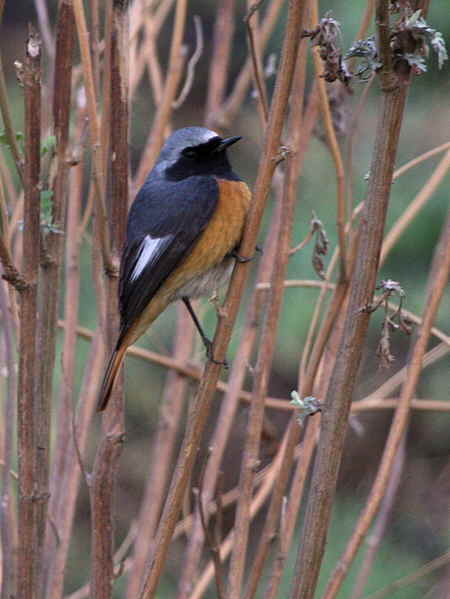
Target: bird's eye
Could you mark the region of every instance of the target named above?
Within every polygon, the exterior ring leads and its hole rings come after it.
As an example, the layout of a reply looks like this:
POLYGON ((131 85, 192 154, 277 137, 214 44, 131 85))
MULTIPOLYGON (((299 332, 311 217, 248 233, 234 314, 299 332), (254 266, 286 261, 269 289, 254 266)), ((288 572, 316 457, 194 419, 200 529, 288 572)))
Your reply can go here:
POLYGON ((185 148, 182 152, 183 156, 191 159, 195 158, 197 154, 196 155, 196 151, 192 148, 185 148))

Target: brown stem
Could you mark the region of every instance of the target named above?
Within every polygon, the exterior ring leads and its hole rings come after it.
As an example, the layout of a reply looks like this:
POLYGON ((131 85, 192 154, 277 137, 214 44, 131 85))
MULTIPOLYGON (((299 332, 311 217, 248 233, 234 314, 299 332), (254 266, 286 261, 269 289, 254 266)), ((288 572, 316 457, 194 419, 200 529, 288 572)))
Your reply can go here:
MULTIPOLYGON (((69 192, 70 201, 67 207, 65 271, 65 300, 64 309, 65 321, 62 354, 62 380, 59 391, 58 411, 52 464, 49 512, 53 516, 61 541, 58 545, 52 530, 47 529, 46 561, 48 569, 45 596, 51 599, 59 599, 63 589, 63 575, 71 529, 72 521, 66 521, 64 516, 71 502, 66 496, 67 488, 71 488, 71 483, 61 484, 64 477, 70 478, 72 471, 69 465, 73 454, 72 428, 71 423, 73 409, 77 338, 77 327, 79 303, 80 269, 79 263, 81 241, 79 225, 83 192, 83 176, 84 162, 81 158, 79 163, 71 169, 69 176, 69 192)), ((76 138, 77 142, 81 134, 84 117, 83 111, 78 117, 76 138)), ((75 492, 72 502, 77 497, 75 492)))
MULTIPOLYGON (((225 130, 233 120, 241 107, 251 82, 252 72, 252 65, 251 58, 248 57, 237 78, 232 91, 216 114, 212 116, 212 125, 225 130)), ((272 0, 268 8, 260 28, 260 50, 262 53, 275 26, 281 9, 285 0, 272 0)))
MULTIPOLYGON (((103 419, 105 434, 96 454, 91 492, 92 520, 92 542, 93 562, 91 584, 91 593, 98 599, 110 599, 114 574, 113 548, 114 544, 114 512, 113 507, 114 489, 124 437, 124 418, 123 385, 118 384, 113 392, 109 408, 103 419)), ((128 146, 128 66, 127 62, 128 48, 128 2, 124 0, 114 0, 112 10, 111 41, 105 45, 111 50, 109 62, 111 83, 110 92, 111 119, 107 124, 110 128, 111 152, 111 195, 110 218, 111 257, 114 264, 118 264, 124 243, 128 203, 128 171, 129 165, 128 146)), ((119 328, 118 291, 118 282, 117 273, 109 272, 105 286, 108 300, 106 304, 106 326, 107 348, 111 351, 116 339, 119 328)))
POLYGON ((407 375, 402 390, 378 472, 368 500, 345 551, 325 591, 325 599, 331 599, 335 597, 363 539, 378 510, 389 480, 396 455, 402 438, 406 431, 408 425, 410 404, 422 369, 422 364, 430 334, 431 327, 448 281, 450 266, 450 253, 448 249, 450 245, 450 212, 449 212, 437 247, 434 255, 429 277, 422 323, 419 328, 408 360, 407 375))
MULTIPOLYGON (((139 586, 144 574, 146 564, 160 515, 170 475, 186 395, 187 379, 174 371, 168 373, 167 380, 162 400, 158 427, 151 453, 152 459, 144 498, 142 502, 138 524, 139 534, 135 543, 133 571, 129 578, 127 593, 128 599, 133 599, 138 596, 139 586)), ((191 352, 194 332, 190 318, 184 306, 180 304, 178 311, 178 321, 175 343, 174 358, 183 362, 187 361, 191 352)))
POLYGON ((183 63, 181 49, 186 18, 187 6, 187 0, 177 0, 174 25, 170 52, 168 64, 169 70, 167 75, 161 100, 158 107, 153 124, 150 136, 140 162, 137 174, 135 180, 135 187, 138 188, 142 185, 149 171, 154 164, 163 142, 165 129, 170 119, 173 108, 173 102, 176 96, 177 91, 181 76, 183 63))
POLYGON ((228 69, 234 29, 234 22, 235 0, 220 0, 219 5, 216 10, 216 17, 213 36, 213 46, 210 62, 208 92, 205 111, 205 122, 207 127, 213 127, 215 116, 223 100, 227 81, 228 69))
POLYGON ((252 73, 254 82, 258 95, 258 105, 261 115, 261 123, 263 127, 267 123, 269 111, 269 104, 266 87, 264 79, 264 75, 261 52, 259 41, 259 33, 257 23, 255 23, 257 15, 257 10, 262 2, 256 2, 252 4, 251 0, 247 0, 248 12, 245 21, 247 29, 247 34, 252 64, 252 73))
POLYGON ((108 434, 104 436, 97 451, 94 469, 92 478, 91 497, 92 523, 92 562, 93 566, 91 580, 91 595, 97 599, 110 599, 112 595, 112 587, 114 578, 113 543, 113 520, 111 510, 112 499, 114 491, 119 459, 123 448, 124 433, 108 434))
POLYGON ((1 479, 2 483, 0 515, 0 529, 3 565, 3 575, 1 593, 1 599, 8 599, 13 595, 15 587, 17 541, 17 524, 11 516, 15 508, 13 498, 10 472, 12 468, 13 449, 14 439, 13 434, 14 428, 12 424, 16 419, 17 376, 16 369, 17 365, 16 358, 16 351, 14 337, 14 322, 8 304, 8 297, 6 284, 0 281, 0 311, 2 318, 5 352, 5 363, 7 370, 7 394, 4 400, 3 414, 5 426, 2 453, 3 462, 1 479))
MULTIPOLYGON (((306 43, 302 43, 299 47, 292 96, 297 99, 291 106, 288 129, 289 135, 287 145, 292 154, 288 157, 289 165, 286 170, 284 194, 280 209, 282 215, 279 241, 276 253, 279 258, 274 261, 276 266, 271 277, 271 286, 278 287, 278 295, 281 296, 289 258, 291 254, 290 250, 297 186, 305 155, 308 141, 312 132, 312 124, 305 132, 303 113, 306 70, 306 43), (303 144, 299 144, 301 136, 303 144)), ((276 534, 276 530, 280 517, 281 506, 285 490, 294 460, 294 450, 298 442, 299 428, 295 418, 292 417, 279 451, 282 455, 280 471, 275 482, 264 526, 253 562, 245 595, 246 599, 251 599, 256 592, 273 538, 276 534)), ((278 302, 282 298, 276 296, 268 299, 269 311, 267 316, 268 322, 272 311, 272 303, 278 302)), ((276 339, 276 330, 272 330, 270 334, 276 339)), ((304 8, 304 19, 308 11, 307 4, 304 8)), ((256 382, 257 378, 257 370, 254 377, 256 382)), ((267 393, 267 387, 264 391, 264 397, 267 393)), ((272 321, 272 327, 277 323, 272 321)), ((271 359, 267 366, 271 366, 271 359)))
POLYGON ((97 232, 100 238, 100 242, 105 269, 113 273, 117 271, 117 265, 113 263, 110 253, 110 242, 104 193, 105 187, 105 174, 103 168, 101 152, 101 142, 94 75, 89 45, 89 35, 87 27, 85 13, 82 0, 73 0, 73 5, 80 50, 87 105, 87 110, 89 117, 89 129, 91 145, 93 170, 93 182, 96 196, 99 224, 97 232))
MULTIPOLYGON (((218 476, 226 447, 233 429, 234 418, 239 405, 239 400, 242 396, 242 388, 251 358, 259 327, 259 323, 265 295, 255 289, 247 310, 241 338, 233 364, 228 383, 224 388, 226 394, 221 403, 214 431, 212 435, 210 444, 213 448, 209 456, 205 472, 202 493, 202 501, 207 506, 214 496, 218 476)), ((196 577, 204 539, 203 527, 197 513, 189 541, 179 587, 178 599, 185 599, 190 593, 196 577)), ((257 280, 263 284, 270 280, 275 258, 276 242, 278 236, 280 220, 279 201, 277 201, 272 219, 271 226, 264 245, 263 254, 260 261, 257 276, 257 280)), ((276 179, 275 198, 283 191, 278 182, 282 179, 276 179)), ((210 514, 209 510, 205 508, 205 519, 208 523, 210 514)), ((225 383, 218 381, 218 388, 222 387, 225 383)), ((252 394, 247 393, 248 401, 252 394)))
POLYGON ((0 108, 6 137, 21 181, 24 182, 23 162, 23 158, 20 151, 13 124, 8 99, 8 93, 1 55, 0 56, 0 108))
MULTIPOLYGON (((45 260, 41 261, 40 305, 46 306, 39 318, 38 339, 40 351, 46 358, 39 361, 36 391, 37 412, 39 416, 37 427, 37 440, 40 450, 40 457, 38 465, 38 493, 43 496, 49 496, 50 424, 53 374, 55 362, 61 267, 63 258, 67 186, 68 164, 67 160, 71 99, 72 59, 73 55, 75 27, 73 13, 70 2, 64 1, 59 4, 56 37, 56 60, 54 68, 53 123, 56 145, 57 171, 53 186, 51 229, 45 234, 46 248, 45 260)), ((47 501, 42 501, 39 507, 42 527, 46 525, 47 501)), ((40 588, 45 583, 41 579, 40 588)))
POLYGON ((41 68, 40 64, 41 52, 40 41, 36 33, 30 29, 26 47, 23 76, 25 103, 25 161, 24 174, 25 192, 22 270, 28 284, 21 294, 21 308, 19 334, 18 416, 19 496, 19 542, 18 549, 17 594, 22 599, 34 599, 41 565, 38 549, 41 545, 39 534, 43 529, 42 522, 38 520, 39 503, 48 499, 40 496, 35 492, 38 487, 37 468, 39 453, 35 431, 37 425, 35 399, 35 384, 38 361, 37 352, 37 292, 39 261, 40 229, 40 160, 41 68))
POLYGON ((371 171, 364 209, 361 219, 355 269, 351 284, 349 301, 345 319, 343 338, 331 378, 322 419, 321 441, 318 448, 302 537, 290 597, 294 599, 310 599, 314 594, 324 550, 339 467, 343 449, 351 400, 368 326, 369 315, 361 313, 361 308, 371 301, 375 286, 381 245, 400 130, 407 94, 409 79, 399 80, 390 68, 390 49, 388 19, 388 1, 379 0, 377 10, 377 22, 380 41, 380 55, 384 65, 380 73, 383 95, 381 111, 378 121, 371 171))
MULTIPOLYGON (((244 257, 252 257, 278 155, 282 129, 286 114, 289 94, 291 88, 300 35, 302 8, 296 0, 290 0, 286 30, 283 47, 281 64, 278 75, 271 109, 266 142, 256 182, 254 197, 247 222, 242 243, 239 252, 244 257)), ((155 541, 156 549, 141 594, 141 599, 150 599, 155 592, 178 516, 185 491, 195 459, 220 371, 220 365, 212 362, 208 362, 196 399, 188 425, 178 461, 155 541)), ((240 264, 235 269, 214 340, 214 354, 219 361, 223 362, 248 275, 248 264, 240 264)))
POLYGON ((392 513, 394 503, 397 493, 403 471, 406 454, 405 442, 407 438, 403 437, 401 445, 397 453, 393 470, 386 489, 386 493, 383 498, 380 507, 380 512, 377 518, 372 534, 366 539, 367 550, 363 561, 358 573, 354 589, 350 599, 361 599, 368 580, 378 551, 383 540, 390 517, 392 513))

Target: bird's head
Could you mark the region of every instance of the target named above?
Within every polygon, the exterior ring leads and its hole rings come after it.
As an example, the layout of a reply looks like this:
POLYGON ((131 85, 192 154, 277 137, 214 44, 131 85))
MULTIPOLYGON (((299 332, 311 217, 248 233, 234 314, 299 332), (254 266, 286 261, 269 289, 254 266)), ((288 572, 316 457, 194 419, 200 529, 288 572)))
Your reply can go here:
POLYGON ((180 180, 190 176, 204 174, 219 175, 231 170, 226 153, 227 148, 242 138, 238 136, 223 138, 215 132, 203 127, 186 127, 175 131, 165 142, 155 167, 158 175, 174 180, 180 180))

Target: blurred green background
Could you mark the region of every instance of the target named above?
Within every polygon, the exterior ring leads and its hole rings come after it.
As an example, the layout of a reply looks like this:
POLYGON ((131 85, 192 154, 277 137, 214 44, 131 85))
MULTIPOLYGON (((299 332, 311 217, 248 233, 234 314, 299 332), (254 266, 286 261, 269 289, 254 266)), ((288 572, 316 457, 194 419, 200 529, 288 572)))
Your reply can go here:
MULTIPOLYGON (((448 413, 414 412, 407 440, 405 468, 385 538, 366 591, 371 593, 444 552, 449 546, 450 444, 448 413)), ((127 358, 127 443, 123 454, 117 501, 119 541, 138 509, 148 471, 150 446, 157 426, 159 400, 167 374, 161 367, 133 358, 127 358)), ((345 458, 340 472, 339 495, 322 575, 325 581, 334 566, 369 491, 383 447, 392 412, 364 412, 356 418, 360 426, 350 427, 345 458)), ((406 293, 406 309, 421 314, 432 254, 448 209, 449 175, 394 248, 377 278, 398 280, 406 293)), ((410 91, 397 160, 398 166, 429 149, 450 140, 449 63, 439 72, 434 54, 427 60, 428 72, 414 80, 410 91)), ((299 186, 293 245, 305 238, 313 209, 325 225, 333 249, 336 245, 334 168, 327 147, 318 137, 314 137, 308 151, 299 186)), ((269 394, 287 398, 296 385, 296 370, 318 292, 311 289, 287 289, 285 297, 269 394)), ((14 77, 13 62, 23 56, 27 22, 37 23, 32 0, 7 0, 1 35, 1 47, 16 128, 22 130, 22 93, 14 77)), ((195 84, 182 108, 174 113, 173 127, 202 124, 216 2, 191 0, 185 41, 192 51, 194 40, 193 14, 201 15, 206 46, 196 70, 195 84)), ((250 93, 229 133, 243 135, 245 140, 232 149, 231 159, 235 169, 250 185, 254 182, 263 134, 250 93)), ((389 370, 382 370, 375 355, 382 317, 377 312, 371 320, 370 333, 355 399, 365 396, 403 365, 410 342, 402 333, 393 334, 392 347, 396 360, 389 370)), ((380 95, 375 82, 356 133, 354 145, 353 188, 355 202, 364 198, 380 95)), ((77 515, 76 535, 69 566, 67 592, 75 589, 85 581, 88 569, 89 515, 86 491, 82 488, 77 515)), ((393 184, 387 229, 403 212, 427 180, 442 155, 436 156, 410 171, 393 184)), ((150 89, 144 82, 132 104, 131 167, 135 168, 155 111, 150 89)), ((356 0, 350 3, 321 2, 321 16, 329 10, 342 26, 342 45, 347 49, 355 37, 366 3, 356 0)), ((450 400, 449 361, 442 360, 424 371, 416 395, 421 398, 450 400)), ((90 272, 90 247, 86 242, 82 252, 82 280, 79 323, 94 329, 96 322, 94 295, 90 272)), ((170 354, 176 310, 172 305, 140 341, 144 347, 170 354)), ((388 595, 394 599, 438 598, 436 584, 444 578, 445 567, 411 587, 388 595)), ((228 458, 227 484, 236 484, 247 409, 242 405, 228 458)), ((236 24, 230 76, 232 83, 246 56, 243 2, 239 2, 240 14, 236 24)), ((427 21, 449 40, 450 18, 448 2, 432 1, 427 21)), ((289 278, 316 278, 311 265, 311 247, 294 255, 289 266, 289 278)), ((172 577, 168 574, 160 590, 160 597, 173 597, 177 574, 177 560, 184 548, 181 541, 173 548, 172 577)), ((172 22, 169 18, 159 40, 159 55, 163 70, 166 63, 172 22)), ((266 53, 279 57, 284 21, 281 17, 266 53)), ((436 326, 449 327, 450 293, 445 294, 436 326)), ((364 85, 355 84, 345 107, 350 118, 364 85)), ((79 385, 89 344, 80 339, 77 363, 79 385)), ((228 354, 231 360, 238 345, 245 309, 241 311, 228 354)), ((214 333, 215 311, 205 303, 204 321, 209 334, 214 333)), ((358 561, 339 597, 349 597, 358 561)), ((273 419, 281 435, 287 419, 278 414, 273 419)), ((51 26, 55 23, 56 1, 49 2, 51 26)), ((259 238, 263 241, 270 218, 270 206, 259 238)), ((204 352, 198 344, 195 357, 201 362, 204 352)), ((60 361, 57 357, 55 378, 60 379, 60 361)), ((253 529, 257 532, 264 516, 258 518, 253 529)), ((125 580, 117 581, 117 598, 125 580)), ((310 64, 308 82, 310 87, 312 73, 310 64)), ((280 597, 287 595, 288 582, 280 597)), ((273 78, 267 81, 271 90, 273 78)))

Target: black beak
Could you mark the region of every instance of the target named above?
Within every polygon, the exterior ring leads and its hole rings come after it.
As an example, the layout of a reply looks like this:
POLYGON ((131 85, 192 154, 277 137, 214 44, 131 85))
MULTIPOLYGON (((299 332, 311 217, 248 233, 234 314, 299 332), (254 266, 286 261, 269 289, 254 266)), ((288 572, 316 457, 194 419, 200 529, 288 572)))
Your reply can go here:
POLYGON ((215 152, 219 153, 225 150, 230 146, 243 138, 240 136, 234 136, 232 137, 226 138, 221 141, 217 147, 216 146, 215 152))

